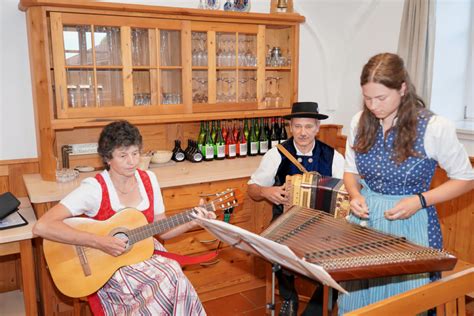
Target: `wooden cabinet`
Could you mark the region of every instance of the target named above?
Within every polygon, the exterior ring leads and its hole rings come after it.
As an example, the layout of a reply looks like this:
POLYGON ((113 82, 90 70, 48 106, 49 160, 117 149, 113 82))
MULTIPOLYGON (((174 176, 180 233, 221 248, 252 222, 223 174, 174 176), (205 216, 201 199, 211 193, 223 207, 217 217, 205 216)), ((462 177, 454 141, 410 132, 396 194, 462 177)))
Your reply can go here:
POLYGON ((39 151, 40 172, 45 179, 54 180, 57 161, 60 157, 58 146, 70 130, 79 135, 95 135, 95 130, 118 118, 126 119, 137 125, 162 125, 166 129, 176 129, 169 124, 192 124, 200 120, 279 116, 288 113, 292 103, 297 100, 299 25, 305 18, 297 14, 266 14, 214 11, 99 2, 71 2, 63 0, 20 0, 20 9, 26 11, 39 151))

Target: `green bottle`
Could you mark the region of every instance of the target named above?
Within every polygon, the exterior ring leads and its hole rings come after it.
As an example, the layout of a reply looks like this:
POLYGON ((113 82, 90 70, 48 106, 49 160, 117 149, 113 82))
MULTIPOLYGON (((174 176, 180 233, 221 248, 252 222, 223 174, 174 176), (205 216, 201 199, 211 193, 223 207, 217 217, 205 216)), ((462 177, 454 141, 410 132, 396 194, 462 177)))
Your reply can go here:
POLYGON ((263 118, 261 118, 260 127, 259 138, 259 153, 260 155, 264 155, 268 150, 268 138, 267 134, 265 130, 265 125, 263 121, 263 118))
POLYGON ((253 118, 254 123, 255 133, 258 140, 260 136, 259 120, 260 119, 256 118, 254 120, 253 118))
POLYGON ((212 127, 211 136, 214 143, 216 142, 216 136, 217 132, 216 127, 216 122, 214 121, 212 121, 212 127))
POLYGON ((222 131, 221 129, 220 122, 217 122, 216 140, 215 143, 214 147, 215 149, 214 155, 216 159, 221 160, 225 158, 225 142, 222 135, 222 131))
POLYGON ((204 155, 204 160, 209 161, 213 160, 214 158, 214 143, 211 134, 210 130, 208 127, 206 134, 206 138, 204 148, 204 152, 203 157, 204 155))
POLYGON ((249 140, 249 131, 247 119, 244 119, 244 127, 243 129, 246 141, 247 140, 249 140))
POLYGON ((256 129, 254 121, 252 121, 252 122, 249 135, 249 142, 248 140, 249 146, 249 154, 250 156, 254 156, 258 154, 259 152, 259 143, 258 139, 256 135, 256 129))
POLYGON ((200 125, 200 129, 197 140, 198 147, 199 151, 203 152, 202 151, 202 147, 204 143, 205 145, 206 129, 203 121, 201 121, 200 125))

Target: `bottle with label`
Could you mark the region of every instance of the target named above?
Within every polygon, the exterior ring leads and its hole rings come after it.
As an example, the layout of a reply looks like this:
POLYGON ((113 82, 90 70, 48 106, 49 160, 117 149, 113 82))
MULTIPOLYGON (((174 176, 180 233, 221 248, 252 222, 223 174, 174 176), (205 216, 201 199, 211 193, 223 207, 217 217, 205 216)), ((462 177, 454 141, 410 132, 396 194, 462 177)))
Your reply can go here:
POLYGON ((283 121, 282 120, 280 126, 281 130, 280 139, 279 138, 280 142, 281 143, 287 140, 288 138, 287 132, 286 131, 285 122, 283 121))
POLYGON ((245 137, 246 140, 249 140, 249 135, 248 120, 246 119, 244 119, 244 125, 243 130, 245 137))
POLYGON ((257 118, 253 119, 253 123, 252 123, 254 127, 257 140, 258 138, 259 140, 260 134, 260 127, 259 120, 260 119, 257 118))
POLYGON ((217 129, 216 126, 216 121, 212 121, 212 125, 211 136, 214 143, 216 142, 217 129))
POLYGON ((278 124, 275 118, 273 118, 272 121, 271 131, 270 138, 270 148, 276 147, 279 143, 278 126, 278 124))
POLYGON ((248 150, 247 139, 245 138, 245 134, 243 129, 241 126, 239 129, 239 135, 237 143, 237 153, 238 157, 242 158, 247 156, 248 150))
POLYGON ((216 138, 215 145, 215 158, 219 160, 221 160, 225 158, 225 142, 222 135, 222 131, 219 122, 217 124, 216 138))
POLYGON ((204 160, 209 161, 213 160, 214 158, 214 143, 211 134, 211 133, 209 129, 206 131, 206 135, 205 144, 203 147, 204 149, 204 155, 203 153, 204 159, 204 160))
POLYGON ((195 163, 197 162, 201 162, 203 160, 203 156, 201 152, 198 148, 197 146, 197 142, 194 141, 190 139, 188 141, 188 146, 185 151, 187 160, 188 160, 195 163))
POLYGON ((239 128, 236 127, 236 123, 234 119, 233 126, 233 130, 232 130, 234 138, 236 141, 237 143, 239 136, 239 128))
POLYGON ((237 154, 236 146, 236 142, 232 131, 230 131, 227 135, 226 143, 225 148, 226 158, 231 159, 235 158, 237 154))
MULTIPOLYGON (((181 141, 179 140, 175 140, 175 146, 173 150, 172 159, 173 160, 177 162, 181 162, 185 160, 185 152, 182 150, 181 145, 181 141)), ((189 141, 188 144, 189 146, 189 141)))
POLYGON ((264 155, 268 150, 268 139, 267 134, 265 130, 264 123, 264 119, 262 118, 260 122, 259 144, 259 152, 257 152, 261 155, 264 155))
POLYGON ((225 142, 226 142, 228 134, 228 128, 226 122, 227 121, 222 121, 220 124, 218 123, 220 127, 222 136, 224 141, 225 142))
POLYGON ((204 144, 205 140, 206 133, 206 129, 203 121, 201 121, 200 125, 200 129, 197 140, 198 148, 201 152, 202 150, 202 145, 204 144))
POLYGON ((248 154, 251 156, 254 156, 258 154, 259 152, 259 143, 258 139, 256 135, 256 130, 255 123, 256 122, 252 121, 250 129, 248 142, 250 147, 249 150, 248 154))

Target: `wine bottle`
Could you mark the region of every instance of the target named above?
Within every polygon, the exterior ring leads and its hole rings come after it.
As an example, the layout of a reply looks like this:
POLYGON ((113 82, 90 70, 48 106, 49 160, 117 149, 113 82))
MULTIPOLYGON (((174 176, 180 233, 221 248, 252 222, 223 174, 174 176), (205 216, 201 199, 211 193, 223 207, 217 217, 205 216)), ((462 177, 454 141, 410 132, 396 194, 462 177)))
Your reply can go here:
POLYGON ((227 126, 226 121, 223 121, 220 126, 221 130, 221 132, 224 142, 226 142, 228 134, 228 130, 227 126))
POLYGON ((211 134, 210 130, 208 129, 206 133, 206 137, 204 149, 205 149, 205 153, 202 155, 204 156, 204 160, 209 161, 213 160, 214 158, 214 143, 211 134))
POLYGON ((247 139, 245 138, 245 134, 243 129, 240 125, 239 130, 239 135, 237 143, 237 153, 238 157, 242 158, 247 156, 248 150, 247 139))
POLYGON ((275 118, 273 118, 272 121, 270 140, 270 148, 276 147, 279 143, 278 126, 278 124, 275 118))
POLYGON ((225 158, 225 143, 222 135, 222 131, 219 122, 217 124, 216 136, 216 140, 214 145, 215 151, 215 158, 219 160, 221 160, 225 158))
POLYGON ((237 153, 236 148, 236 142, 232 131, 230 131, 227 135, 226 143, 225 148, 226 158, 231 159, 235 158, 237 153))
POLYGON ((186 158, 193 163, 200 162, 203 160, 203 156, 201 152, 198 148, 197 146, 197 142, 193 141, 194 140, 189 140, 188 143, 188 147, 186 151, 186 158))
POLYGON ((247 140, 249 140, 249 135, 248 120, 246 119, 244 119, 244 127, 243 129, 246 141, 247 140))
POLYGON ((212 121, 212 126, 211 135, 214 145, 216 141, 217 130, 216 127, 216 121, 212 121))
POLYGON ((260 119, 257 118, 253 119, 253 123, 255 131, 256 138, 259 139, 260 135, 260 127, 259 120, 260 119))
POLYGON ((181 147, 181 141, 179 140, 175 140, 175 146, 173 150, 172 160, 173 160, 177 162, 181 162, 185 160, 185 154, 181 147))
POLYGON ((285 122, 283 120, 281 123, 281 128, 280 126, 281 130, 280 139, 279 138, 280 143, 281 143, 287 140, 288 138, 288 137, 285 126, 285 122))
POLYGON ((264 119, 262 118, 261 117, 260 124, 259 143, 259 152, 257 152, 261 155, 264 155, 268 150, 268 139, 267 134, 265 131, 264 123, 264 119))
POLYGON ((202 147, 205 142, 206 131, 205 126, 203 121, 201 121, 200 125, 200 129, 197 140, 198 148, 201 152, 202 151, 202 147))
MULTIPOLYGON (((208 120, 205 124, 204 129, 204 137, 202 141, 201 146, 200 145, 201 152, 204 158, 206 155, 206 142, 207 132, 210 131, 210 123, 208 120)), ((198 145, 199 147, 199 144, 198 145)))
POLYGON ((251 127, 250 129, 248 142, 250 145, 249 152, 247 153, 251 156, 254 156, 258 154, 259 152, 259 143, 256 133, 255 121, 252 120, 251 127))

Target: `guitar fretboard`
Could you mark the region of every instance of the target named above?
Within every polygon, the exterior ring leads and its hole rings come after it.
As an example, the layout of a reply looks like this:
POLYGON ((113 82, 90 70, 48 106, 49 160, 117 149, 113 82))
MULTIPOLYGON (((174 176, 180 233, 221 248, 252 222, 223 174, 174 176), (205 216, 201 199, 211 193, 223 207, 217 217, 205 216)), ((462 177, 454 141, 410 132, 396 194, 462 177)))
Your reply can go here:
MULTIPOLYGON (((190 214, 195 210, 191 209, 184 212, 175 215, 157 222, 150 223, 150 224, 133 229, 128 232, 129 244, 130 246, 142 240, 158 234, 160 234, 170 230, 180 225, 184 224, 193 220, 195 218, 190 214)), ((208 205, 200 206, 209 211, 214 211, 212 204, 206 204, 208 205)))

